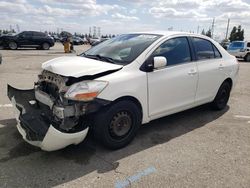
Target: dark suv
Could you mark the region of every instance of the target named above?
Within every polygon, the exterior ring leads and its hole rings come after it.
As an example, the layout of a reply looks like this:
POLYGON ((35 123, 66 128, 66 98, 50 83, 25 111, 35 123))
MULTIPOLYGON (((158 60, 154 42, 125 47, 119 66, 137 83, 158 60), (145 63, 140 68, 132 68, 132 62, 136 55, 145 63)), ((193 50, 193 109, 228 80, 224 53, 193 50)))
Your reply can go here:
POLYGON ((48 35, 42 32, 30 31, 25 31, 13 36, 1 36, 0 39, 0 46, 6 47, 11 49, 13 50, 18 48, 19 47, 33 47, 37 49, 40 49, 49 50, 50 47, 54 46, 54 39, 48 35))

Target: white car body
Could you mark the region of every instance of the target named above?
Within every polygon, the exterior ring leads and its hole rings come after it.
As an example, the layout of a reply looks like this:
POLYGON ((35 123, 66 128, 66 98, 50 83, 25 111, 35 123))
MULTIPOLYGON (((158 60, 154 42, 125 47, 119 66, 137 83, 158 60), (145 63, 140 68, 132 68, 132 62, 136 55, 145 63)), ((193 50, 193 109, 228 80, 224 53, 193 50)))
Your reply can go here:
MULTIPOLYGON (((52 73, 66 77, 80 78, 86 75, 97 75, 111 71, 111 72, 95 78, 94 81, 104 81, 108 83, 102 91, 98 94, 97 98, 106 101, 116 101, 120 99, 127 98, 133 99, 140 105, 142 113, 142 125, 156 119, 162 117, 188 109, 213 101, 220 87, 225 80, 229 80, 233 87, 236 82, 239 69, 239 65, 236 59, 225 50, 216 42, 209 38, 202 35, 178 32, 144 32, 141 34, 156 34, 161 36, 148 47, 133 61, 125 66, 113 64, 83 57, 62 57, 51 60, 42 65, 43 69, 52 73), (164 42, 179 37, 196 37, 211 42, 217 48, 221 55, 221 58, 198 60, 193 60, 187 63, 170 66, 166 66, 149 72, 141 70, 141 68, 145 62, 156 49, 164 42)), ((48 151, 60 149, 71 144, 77 144, 85 138, 89 127, 69 139, 67 139, 61 136, 62 140, 59 144, 50 137, 49 140, 46 140, 52 129, 50 125, 49 130, 43 141, 33 144, 32 142, 28 142, 48 151)), ((23 136, 26 141, 25 132, 18 124, 18 129, 23 136)), ((37 99, 39 101, 46 101, 41 98, 37 99)), ((13 98, 12 95, 8 97, 13 98)), ((47 105, 49 106, 47 99, 47 105)), ((67 135, 67 133, 62 134, 67 135)))

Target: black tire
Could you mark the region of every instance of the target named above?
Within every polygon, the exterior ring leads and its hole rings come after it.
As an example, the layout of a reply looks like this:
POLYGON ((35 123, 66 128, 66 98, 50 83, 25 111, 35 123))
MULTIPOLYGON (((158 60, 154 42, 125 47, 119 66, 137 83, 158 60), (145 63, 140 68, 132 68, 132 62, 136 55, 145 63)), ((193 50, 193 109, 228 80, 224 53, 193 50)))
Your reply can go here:
POLYGON ((93 132, 94 136, 101 144, 110 149, 118 149, 123 147, 127 145, 132 141, 136 134, 141 124, 141 113, 138 107, 134 102, 130 101, 120 101, 102 110, 102 111, 95 115, 94 119, 93 132))
POLYGON ((18 47, 17 43, 13 41, 12 41, 8 43, 8 47, 12 50, 16 50, 18 47))
POLYGON ((42 49, 45 50, 49 50, 50 46, 50 44, 45 42, 45 43, 42 44, 42 49))
POLYGON ((231 86, 229 82, 227 81, 225 81, 220 87, 215 98, 211 104, 212 108, 215 110, 221 110, 225 108, 229 99, 231 90, 231 86))
POLYGON ((250 53, 248 53, 244 58, 244 59, 246 62, 250 62, 250 53))

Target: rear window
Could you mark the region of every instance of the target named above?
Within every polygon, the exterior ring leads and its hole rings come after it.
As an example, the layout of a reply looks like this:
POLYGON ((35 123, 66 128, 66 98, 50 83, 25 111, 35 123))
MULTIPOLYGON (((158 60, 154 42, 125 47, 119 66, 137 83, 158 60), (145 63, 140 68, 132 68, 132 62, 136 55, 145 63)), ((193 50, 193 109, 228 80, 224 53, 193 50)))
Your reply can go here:
POLYGON ((220 58, 222 57, 220 52, 219 51, 216 46, 209 41, 205 39, 199 38, 194 37, 193 40, 194 45, 196 53, 197 59, 197 60, 212 59, 216 58, 220 58))
POLYGON ((222 56, 218 49, 213 45, 214 52, 215 58, 221 58, 222 56))
POLYGON ((228 49, 239 49, 244 48, 244 42, 243 42, 237 41, 239 42, 233 42, 230 44, 228 49))
POLYGON ((33 36, 37 36, 42 37, 46 36, 46 34, 41 32, 33 32, 33 36))
POLYGON ((211 43, 207 40, 199 38, 193 38, 193 40, 194 44, 197 57, 198 60, 209 59, 215 58, 213 47, 211 43))

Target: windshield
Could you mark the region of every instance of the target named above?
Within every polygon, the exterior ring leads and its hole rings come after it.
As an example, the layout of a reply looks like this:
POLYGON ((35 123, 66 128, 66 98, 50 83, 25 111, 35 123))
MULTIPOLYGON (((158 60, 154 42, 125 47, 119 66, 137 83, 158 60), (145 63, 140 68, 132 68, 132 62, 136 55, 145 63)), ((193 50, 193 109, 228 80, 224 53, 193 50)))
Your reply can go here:
POLYGON ((134 60, 148 47, 155 41, 159 38, 161 37, 161 35, 143 34, 124 34, 108 40, 103 42, 96 46, 83 53, 82 56, 90 58, 98 59, 112 63, 125 65, 130 63, 134 60))
POLYGON ((240 49, 244 48, 244 42, 243 42, 237 41, 239 42, 233 42, 230 44, 228 49, 240 49))

